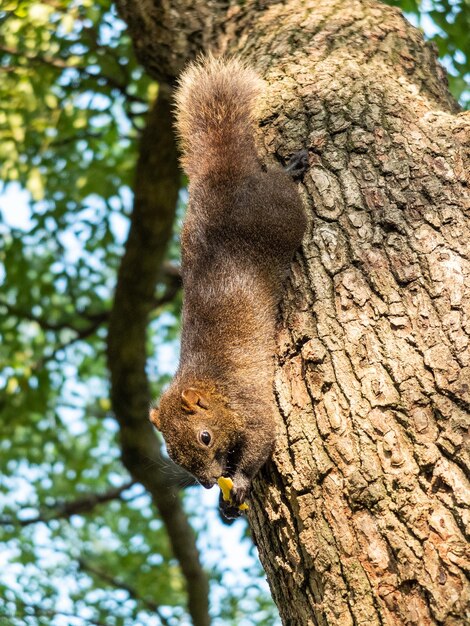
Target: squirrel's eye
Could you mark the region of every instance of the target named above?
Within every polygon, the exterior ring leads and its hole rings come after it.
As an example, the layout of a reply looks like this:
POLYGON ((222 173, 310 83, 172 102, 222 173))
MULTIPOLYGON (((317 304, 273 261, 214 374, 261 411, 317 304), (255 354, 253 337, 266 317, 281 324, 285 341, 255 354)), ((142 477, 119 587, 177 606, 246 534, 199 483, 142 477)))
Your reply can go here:
POLYGON ((211 434, 207 431, 204 430, 199 433, 199 439, 202 444, 208 446, 211 442, 212 438, 211 434))

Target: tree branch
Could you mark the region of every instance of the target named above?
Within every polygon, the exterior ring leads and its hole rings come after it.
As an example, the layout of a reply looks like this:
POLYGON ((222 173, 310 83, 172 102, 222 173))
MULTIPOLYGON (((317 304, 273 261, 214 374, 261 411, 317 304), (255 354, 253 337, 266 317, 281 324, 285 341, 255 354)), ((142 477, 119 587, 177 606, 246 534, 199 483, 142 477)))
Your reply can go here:
POLYGON ((31 63, 41 63, 60 70, 72 69, 77 71, 81 75, 94 80, 103 80, 109 87, 118 91, 130 102, 148 105, 147 101, 137 96, 130 94, 127 90, 127 85, 110 76, 100 73, 96 73, 92 72, 85 67, 76 65, 69 63, 67 59, 52 57, 45 55, 31 54, 6 46, 0 46, 0 52, 13 56, 22 57, 31 63))
POLYGON ((101 325, 102 321, 98 319, 88 327, 81 329, 82 330, 75 329, 76 335, 66 341, 62 342, 55 346, 51 353, 43 356, 32 365, 32 370, 39 370, 43 368, 45 364, 55 359, 58 352, 67 348, 76 343, 89 337, 95 333, 101 325))
POLYGON ((72 322, 76 320, 67 319, 56 321, 52 321, 43 316, 33 314, 32 311, 23 309, 14 304, 9 303, 4 297, 0 297, 0 307, 6 308, 7 313, 21 320, 25 320, 37 323, 43 330, 58 332, 67 329, 71 330, 77 333, 86 335, 95 331, 99 325, 107 319, 109 315, 109 311, 103 311, 87 315, 84 313, 78 314, 82 317, 93 322, 90 326, 84 327, 72 322))
POLYGON ((92 565, 82 558, 78 558, 78 562, 80 569, 102 580, 102 581, 115 588, 125 590, 133 600, 140 602, 144 605, 151 611, 156 614, 164 626, 170 626, 170 622, 162 615, 159 605, 147 598, 140 596, 135 588, 122 580, 116 578, 92 565))
POLYGON ((129 489, 136 484, 136 480, 131 480, 120 486, 109 490, 103 493, 91 493, 72 501, 61 502, 57 502, 50 506, 48 512, 44 511, 35 517, 22 520, 14 520, 7 518, 0 518, 0 525, 4 526, 9 525, 17 525, 24 527, 40 522, 48 523, 52 520, 63 519, 68 519, 74 515, 81 515, 89 512, 93 510, 99 505, 120 498, 123 492, 129 489))
MULTIPOLYGON (((110 314, 109 310, 98 311, 94 312, 82 311, 78 311, 77 315, 91 323, 87 326, 81 326, 78 320, 67 319, 55 321, 51 321, 43 316, 33 314, 31 310, 25 310, 13 304, 10 304, 4 297, 0 297, 0 308, 2 307, 11 315, 21 320, 25 320, 37 323, 41 329, 48 331, 59 332, 63 330, 72 330, 78 335, 71 340, 56 348, 54 353, 76 341, 87 337, 95 332, 101 324, 108 322, 110 314)), ((181 280, 180 270, 179 266, 169 263, 164 263, 162 270, 162 275, 167 283, 165 292, 159 297, 153 297, 152 302, 152 309, 156 309, 172 301, 182 287, 181 280)))
POLYGON ((154 292, 168 242, 171 236, 180 183, 176 148, 171 127, 171 109, 168 93, 161 87, 157 103, 151 111, 142 138, 141 150, 136 173, 134 207, 129 235, 118 276, 114 304, 110 318, 108 340, 108 361, 111 377, 111 398, 113 410, 119 423, 123 462, 133 477, 148 489, 166 527, 174 554, 179 561, 187 586, 189 611, 196 626, 207 626, 210 622, 208 607, 208 581, 200 563, 194 534, 180 502, 177 489, 169 484, 168 477, 159 467, 163 460, 158 439, 147 418, 151 398, 149 384, 146 374, 146 334, 149 316, 152 309, 154 292), (146 459, 152 459, 156 464, 150 470, 146 465, 146 459))

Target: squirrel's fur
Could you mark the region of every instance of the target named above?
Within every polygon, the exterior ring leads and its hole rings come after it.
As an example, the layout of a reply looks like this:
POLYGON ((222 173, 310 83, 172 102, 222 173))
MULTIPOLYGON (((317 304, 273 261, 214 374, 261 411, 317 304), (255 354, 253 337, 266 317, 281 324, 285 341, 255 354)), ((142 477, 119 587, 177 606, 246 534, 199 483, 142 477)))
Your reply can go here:
POLYGON ((237 173, 242 168, 246 170, 253 165, 256 158, 252 130, 255 114, 254 103, 262 88, 262 83, 256 74, 239 60, 235 58, 223 60, 208 56, 190 65, 180 78, 176 95, 176 124, 183 154, 182 165, 190 179, 203 176, 214 167, 237 173))
POLYGON ((219 60, 209 57, 190 66, 181 78, 177 94, 177 124, 183 148, 182 162, 190 180, 189 191, 190 200, 182 233, 182 272, 184 291, 180 366, 169 389, 162 395, 159 409, 152 410, 151 419, 164 435, 170 456, 194 475, 205 487, 211 487, 222 474, 233 478, 232 499, 239 505, 247 495, 252 478, 271 454, 275 439, 275 404, 273 388, 275 330, 277 307, 293 254, 300 244, 307 223, 295 184, 281 168, 263 169, 258 159, 253 138, 253 118, 254 102, 260 83, 255 74, 237 59, 219 60), (210 432, 210 445, 201 442, 201 432, 210 432))

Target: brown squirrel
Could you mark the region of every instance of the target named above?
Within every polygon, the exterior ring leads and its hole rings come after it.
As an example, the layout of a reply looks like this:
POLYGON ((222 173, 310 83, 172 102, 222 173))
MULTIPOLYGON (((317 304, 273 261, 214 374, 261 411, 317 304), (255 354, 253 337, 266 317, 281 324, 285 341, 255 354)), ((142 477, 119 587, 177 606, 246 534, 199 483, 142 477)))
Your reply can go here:
POLYGON ((182 164, 189 177, 189 203, 181 237, 184 296, 180 364, 172 384, 162 396, 159 408, 151 410, 150 420, 163 434, 170 457, 195 476, 204 487, 211 488, 222 475, 233 479, 231 503, 220 502, 226 517, 238 515, 238 506, 248 497, 251 480, 272 453, 275 441, 275 401, 273 387, 276 312, 285 279, 294 253, 301 243, 306 226, 306 219, 292 175, 304 171, 308 155, 304 151, 292 158, 287 172, 280 168, 264 169, 258 159, 253 136, 254 102, 260 90, 260 81, 254 72, 236 58, 223 60, 207 57, 189 66, 180 79, 176 95, 177 126, 183 150, 182 164))

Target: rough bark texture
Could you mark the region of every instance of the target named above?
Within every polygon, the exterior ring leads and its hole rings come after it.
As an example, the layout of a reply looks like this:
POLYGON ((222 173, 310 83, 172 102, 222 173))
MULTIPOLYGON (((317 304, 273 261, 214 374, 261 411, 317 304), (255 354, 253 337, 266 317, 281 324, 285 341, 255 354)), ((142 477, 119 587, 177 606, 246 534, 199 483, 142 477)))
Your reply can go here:
POLYGON ((108 343, 108 360, 111 377, 111 394, 112 406, 120 427, 120 439, 123 462, 133 477, 144 485, 149 492, 165 526, 174 555, 178 560, 187 585, 189 613, 195 626, 208 626, 210 619, 208 611, 208 580, 200 562, 194 534, 181 504, 178 487, 172 482, 167 463, 162 457, 160 443, 148 419, 151 394, 145 370, 147 327, 149 314, 154 304, 154 292, 172 229, 180 183, 175 143, 172 135, 170 102, 166 90, 162 89, 155 105, 149 114, 146 127, 143 133, 136 172, 134 205, 129 235, 119 271, 114 302, 109 324, 108 343))
POLYGON ((395 9, 372 1, 320 0, 212 5, 211 20, 205 2, 120 1, 142 62, 157 75, 171 81, 182 65, 201 46, 218 51, 240 52, 251 61, 268 83, 259 135, 262 153, 284 158, 301 147, 309 148, 311 166, 301 185, 311 223, 301 254, 296 258, 282 307, 276 385, 280 411, 278 446, 274 457, 257 481, 249 520, 284 624, 354 625, 469 624, 468 539, 469 522, 468 441, 470 418, 470 234, 468 186, 470 122, 450 97, 435 52, 395 9))

